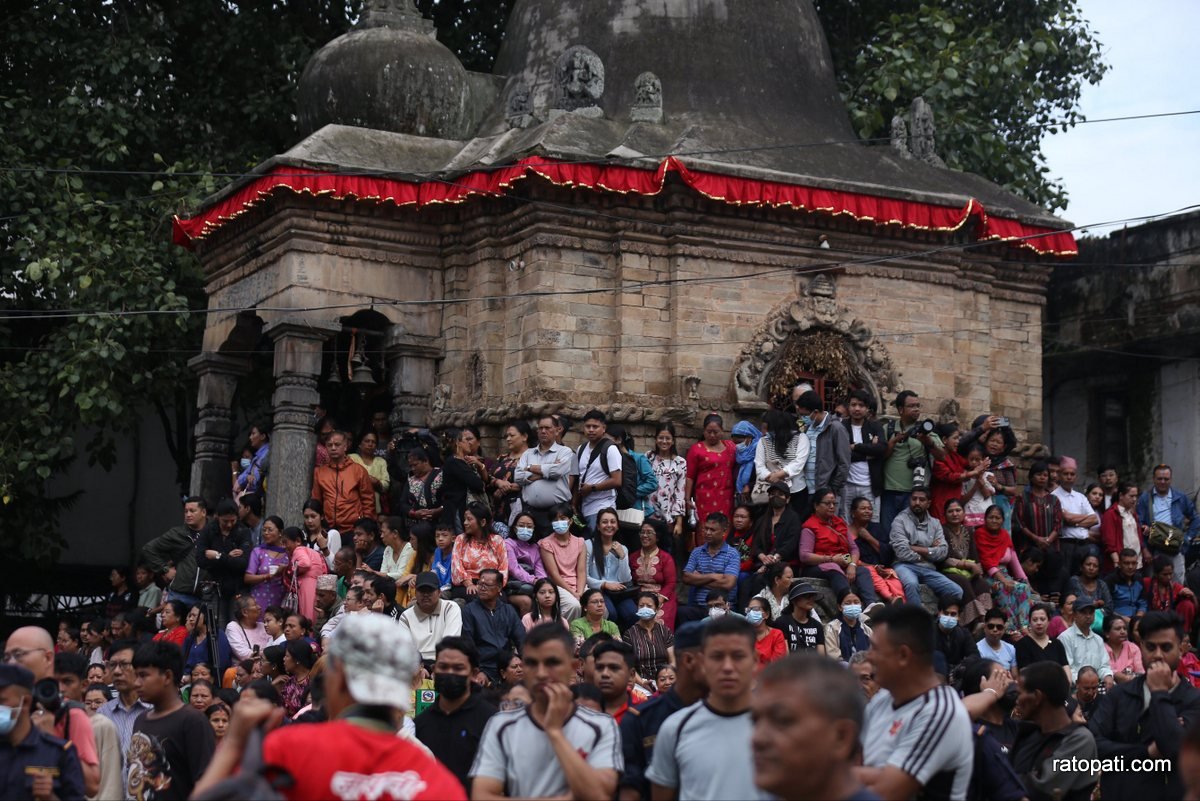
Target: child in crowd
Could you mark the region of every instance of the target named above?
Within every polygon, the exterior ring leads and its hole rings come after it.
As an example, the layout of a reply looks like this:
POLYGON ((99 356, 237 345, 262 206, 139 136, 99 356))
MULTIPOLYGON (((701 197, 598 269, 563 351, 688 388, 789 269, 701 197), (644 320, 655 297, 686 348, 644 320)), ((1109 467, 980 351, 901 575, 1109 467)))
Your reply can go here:
POLYGON ((774 622, 773 626, 782 631, 787 642, 789 652, 813 650, 824 657, 825 653, 823 628, 819 620, 814 620, 812 614, 820 594, 818 589, 809 582, 801 580, 792 587, 788 595, 788 603, 779 619, 774 622))
POLYGON ((447 523, 439 523, 435 529, 435 543, 437 547, 434 552, 431 569, 438 575, 442 592, 449 592, 451 588, 451 564, 454 540, 456 536, 452 525, 447 523))
MULTIPOLYGON (((994 473, 985 470, 980 476, 969 478, 963 482, 962 497, 964 501, 965 523, 973 529, 983 525, 986 510, 992 503, 991 499, 995 494, 994 473)), ((979 470, 986 457, 984 450, 977 446, 971 449, 967 457, 968 466, 971 471, 979 470)))

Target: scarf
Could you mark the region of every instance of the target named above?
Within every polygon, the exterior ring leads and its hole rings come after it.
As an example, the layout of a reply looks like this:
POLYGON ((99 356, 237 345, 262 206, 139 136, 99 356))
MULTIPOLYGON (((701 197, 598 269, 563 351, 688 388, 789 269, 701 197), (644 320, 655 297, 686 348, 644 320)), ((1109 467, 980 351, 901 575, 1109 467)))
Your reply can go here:
POLYGON ((1002 529, 994 535, 981 525, 975 532, 975 543, 980 558, 980 562, 986 572, 990 572, 992 568, 998 567, 1007 550, 1013 547, 1011 538, 1007 531, 1002 529))
POLYGON ((733 436, 751 437, 750 441, 737 446, 735 458, 738 466, 738 473, 736 477, 736 492, 746 492, 754 470, 754 461, 757 445, 762 436, 759 428, 745 420, 737 422, 731 432, 733 436))

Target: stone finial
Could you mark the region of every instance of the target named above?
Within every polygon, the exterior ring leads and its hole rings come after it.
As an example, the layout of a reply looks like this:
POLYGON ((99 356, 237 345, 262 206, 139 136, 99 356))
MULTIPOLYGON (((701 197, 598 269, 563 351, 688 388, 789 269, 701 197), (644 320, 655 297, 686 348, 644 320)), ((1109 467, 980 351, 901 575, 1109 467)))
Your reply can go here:
POLYGON ((835 298, 836 293, 836 285, 832 276, 824 273, 817 273, 809 280, 808 287, 808 295, 815 297, 835 298))
POLYGON ((652 72, 647 71, 640 74, 635 80, 635 97, 631 112, 631 120, 637 122, 661 123, 663 117, 662 104, 662 88, 660 79, 652 72))
POLYGON ((505 120, 509 127, 522 129, 530 127, 534 122, 532 93, 528 85, 521 81, 517 81, 511 88, 506 99, 505 112, 505 120))
POLYGON ((910 112, 912 124, 911 151, 916 159, 935 166, 944 167, 944 163, 936 154, 934 115, 930 105, 921 97, 916 97, 912 103, 910 112))
POLYGON ((589 117, 602 117, 603 113, 598 104, 605 87, 605 69, 599 56, 585 46, 575 44, 560 55, 555 68, 555 82, 558 95, 550 115, 552 119, 566 110, 589 117))
POLYGON ((360 18, 356 27, 360 28, 387 27, 401 29, 408 29, 432 34, 434 30, 433 21, 424 19, 411 0, 365 0, 360 18))
POLYGON ((909 137, 907 124, 902 114, 896 114, 892 119, 890 133, 890 145, 897 155, 904 159, 912 159, 913 155, 909 149, 909 137))

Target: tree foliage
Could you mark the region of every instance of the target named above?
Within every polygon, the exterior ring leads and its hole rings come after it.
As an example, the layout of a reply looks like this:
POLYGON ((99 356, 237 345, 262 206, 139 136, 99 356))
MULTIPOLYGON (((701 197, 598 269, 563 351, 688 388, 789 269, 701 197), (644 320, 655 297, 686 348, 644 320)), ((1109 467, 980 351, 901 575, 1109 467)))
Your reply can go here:
MULTIPOLYGON (((50 561, 61 546, 56 521, 65 501, 47 481, 82 454, 104 467, 112 463, 115 439, 135 427, 138 415, 157 408, 173 427, 168 441, 183 442, 179 479, 185 482, 195 386, 185 361, 198 350, 203 318, 187 312, 206 304, 196 259, 170 243, 170 218, 226 181, 213 173, 239 172, 296 142, 295 93, 297 78, 312 51, 347 28, 358 11, 353 5, 304 1, 250 4, 149 2, 144 0, 73 0, 61 3, 35 2, 9 15, 0 34, 0 322, 0 497, 0 546, 12 559, 50 561), (119 314, 149 310, 168 314, 119 314)), ((97 536, 118 534, 99 527, 97 536)))
POLYGON ((831 47, 837 80, 859 135, 866 138, 888 137, 892 116, 906 112, 915 96, 930 102, 936 116, 938 152, 950 167, 980 174, 1045 208, 1060 209, 1066 206, 1066 192, 1049 174, 1040 146, 1045 134, 1080 122, 1078 103, 1083 83, 1098 83, 1106 69, 1100 54, 1100 45, 1079 13, 1077 0, 1006 0, 984 4, 955 0, 927 4, 911 0, 815 0, 831 47))

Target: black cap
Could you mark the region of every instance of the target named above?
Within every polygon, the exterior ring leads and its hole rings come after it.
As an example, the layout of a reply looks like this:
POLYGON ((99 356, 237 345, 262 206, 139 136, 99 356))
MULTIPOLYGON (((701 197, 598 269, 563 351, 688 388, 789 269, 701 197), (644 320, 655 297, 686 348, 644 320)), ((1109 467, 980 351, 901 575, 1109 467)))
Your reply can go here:
POLYGON ((31 691, 34 684, 34 676, 29 670, 20 665, 3 663, 5 664, 0 664, 0 689, 15 685, 20 686, 31 691))
POLYGON ((818 587, 804 580, 797 581, 789 590, 788 597, 789 601, 793 601, 800 597, 810 595, 819 596, 821 591, 818 587))
POLYGON ((419 574, 416 579, 415 584, 415 589, 427 589, 433 590, 441 588, 441 583, 436 573, 431 571, 426 571, 419 574))
POLYGON ((677 651, 694 649, 700 647, 707 620, 692 621, 679 626, 675 632, 674 641, 674 646, 677 651))
POLYGON ((776 481, 768 484, 768 489, 778 490, 790 496, 791 490, 790 486, 787 482, 781 481, 776 481))
POLYGON ((1077 611, 1088 608, 1097 608, 1097 602, 1094 597, 1086 593, 1080 593, 1076 598, 1074 605, 1074 609, 1077 611))

